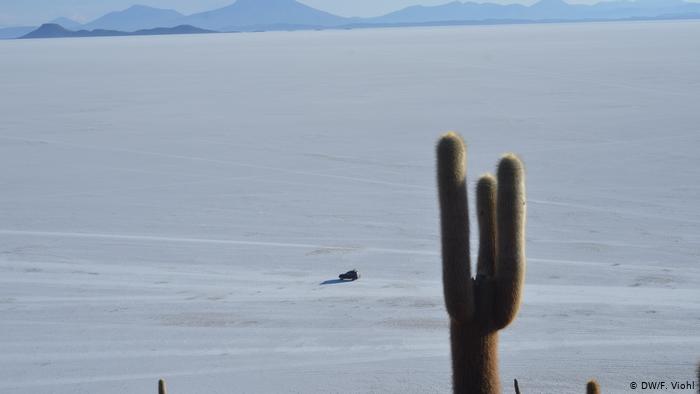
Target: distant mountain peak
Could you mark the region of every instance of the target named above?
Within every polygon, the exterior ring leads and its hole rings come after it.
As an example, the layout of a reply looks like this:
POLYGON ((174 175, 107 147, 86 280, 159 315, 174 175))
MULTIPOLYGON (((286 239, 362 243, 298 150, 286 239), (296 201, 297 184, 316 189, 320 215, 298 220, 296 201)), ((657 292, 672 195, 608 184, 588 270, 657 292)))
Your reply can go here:
POLYGON ((76 29, 81 28, 82 24, 78 22, 68 18, 64 17, 59 17, 47 23, 62 25, 60 26, 64 27, 68 29, 76 29))
POLYGON ((154 9, 154 7, 138 4, 135 4, 123 10, 126 11, 133 11, 150 9, 154 9))
POLYGON ((262 5, 267 6, 278 4, 288 4, 299 3, 295 0, 237 0, 235 4, 242 5, 251 5, 258 6, 262 5))
POLYGON ((292 7, 312 8, 296 0, 238 0, 229 7, 235 8, 256 9, 262 12, 273 12, 278 9, 288 9, 292 7))
POLYGON ((137 4, 121 11, 115 11, 107 14, 85 25, 86 29, 108 29, 126 31, 133 31, 146 28, 167 27, 173 27, 179 25, 184 15, 172 9, 163 9, 137 4))
POLYGON ((557 8, 567 7, 571 5, 570 4, 563 0, 541 0, 531 6, 536 7, 557 8))
POLYGON ((63 31, 68 30, 59 24, 55 23, 45 23, 40 26, 39 29, 48 31, 52 30, 55 31, 63 31))
POLYGON ((58 37, 64 37, 69 36, 72 32, 60 25, 55 23, 45 23, 35 30, 19 38, 35 38, 58 37))
POLYGON ((311 27, 336 26, 348 23, 348 19, 316 9, 294 0, 237 0, 236 2, 226 7, 189 16, 184 20, 192 25, 219 30, 241 30, 258 29, 262 30, 284 26, 290 28, 307 26, 311 27))
POLYGON ((158 8, 140 4, 135 4, 122 11, 123 12, 151 12, 149 11, 161 12, 165 11, 166 12, 178 12, 173 9, 168 9, 158 8))

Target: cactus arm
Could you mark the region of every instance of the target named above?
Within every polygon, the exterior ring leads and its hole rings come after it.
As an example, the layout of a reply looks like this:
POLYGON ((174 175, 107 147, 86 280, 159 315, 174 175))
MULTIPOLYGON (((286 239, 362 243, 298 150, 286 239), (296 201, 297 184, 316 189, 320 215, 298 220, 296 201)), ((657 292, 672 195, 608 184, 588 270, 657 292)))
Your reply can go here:
POLYGON ((496 230, 495 226, 496 218, 496 194, 497 186, 495 178, 490 173, 481 177, 477 185, 477 212, 480 232, 479 241, 479 250, 477 266, 477 274, 488 278, 493 277, 495 271, 496 251, 496 230))
POLYGON ((524 172, 522 163, 515 155, 509 154, 502 158, 498 168, 497 215, 497 258, 495 282, 495 296, 493 314, 495 329, 502 329, 512 322, 518 311, 520 304, 525 271, 525 218, 526 212, 525 199, 524 172))
POLYGON ((447 133, 440 140, 437 147, 438 164, 438 180, 441 221, 443 268, 443 283, 446 308, 452 319, 463 323, 469 321, 473 317, 474 309, 474 302, 469 255, 469 226, 466 184, 466 151, 463 140, 455 133, 447 133))

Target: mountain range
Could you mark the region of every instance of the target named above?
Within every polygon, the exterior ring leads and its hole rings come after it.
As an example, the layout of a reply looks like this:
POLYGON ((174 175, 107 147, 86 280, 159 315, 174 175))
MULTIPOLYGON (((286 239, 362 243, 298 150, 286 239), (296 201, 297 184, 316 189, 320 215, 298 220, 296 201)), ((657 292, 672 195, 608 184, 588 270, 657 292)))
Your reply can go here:
MULTIPOLYGON (((371 18, 346 18, 315 9, 294 0, 238 0, 231 5, 210 11, 189 15, 184 15, 174 10, 135 5, 125 10, 111 12, 84 25, 66 18, 59 18, 50 22, 71 31, 113 30, 125 33, 157 28, 171 28, 186 25, 208 30, 224 32, 237 31, 284 30, 386 26, 485 23, 520 23, 527 22, 644 19, 700 18, 700 3, 692 3, 681 0, 617 0, 589 5, 569 4, 562 0, 542 0, 530 6, 515 4, 502 5, 498 4, 455 1, 437 6, 412 6, 382 16, 371 18)), ((0 38, 15 38, 26 34, 35 29, 31 27, 0 29, 0 38)))
POLYGON ((42 38, 90 37, 130 36, 151 35, 195 34, 213 33, 213 31, 198 28, 188 25, 182 25, 174 27, 157 28, 136 30, 132 32, 128 32, 113 30, 100 29, 88 30, 83 29, 77 31, 69 30, 58 24, 53 23, 49 23, 41 26, 37 29, 19 38, 23 39, 42 38))
POLYGON ((460 2, 456 1, 442 5, 429 7, 419 6, 410 7, 376 18, 372 18, 371 22, 390 23, 419 23, 445 21, 515 20, 543 21, 548 20, 592 20, 672 17, 696 15, 700 14, 700 3, 689 3, 682 0, 648 0, 603 2, 591 5, 577 4, 569 4, 561 0, 542 0, 530 6, 515 4, 502 5, 486 3, 460 2))

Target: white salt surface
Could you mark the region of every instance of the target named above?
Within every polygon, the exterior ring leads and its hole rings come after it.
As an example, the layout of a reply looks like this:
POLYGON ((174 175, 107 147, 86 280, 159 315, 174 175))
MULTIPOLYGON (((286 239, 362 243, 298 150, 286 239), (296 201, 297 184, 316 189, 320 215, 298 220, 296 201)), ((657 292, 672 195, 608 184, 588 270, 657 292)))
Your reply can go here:
POLYGON ((378 392, 409 393, 449 392, 450 372, 447 319, 442 299, 437 205, 434 176, 434 141, 444 130, 459 130, 469 143, 471 187, 478 174, 493 170, 501 152, 519 152, 528 169, 528 268, 523 306, 515 323, 503 332, 500 356, 505 392, 512 392, 511 380, 518 377, 523 393, 583 393, 586 380, 597 376, 606 393, 627 393, 630 381, 689 380, 700 357, 700 106, 700 22, 657 22, 401 29, 190 36, 0 41, 0 393, 150 393, 160 377, 167 378, 172 393, 378 392), (364 276, 352 284, 319 285, 354 267, 364 276))

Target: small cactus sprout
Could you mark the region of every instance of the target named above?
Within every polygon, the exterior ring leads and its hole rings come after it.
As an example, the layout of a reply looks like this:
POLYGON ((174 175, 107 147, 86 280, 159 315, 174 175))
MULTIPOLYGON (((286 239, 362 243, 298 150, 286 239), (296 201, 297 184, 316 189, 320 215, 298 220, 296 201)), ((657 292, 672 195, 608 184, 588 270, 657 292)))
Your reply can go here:
POLYGON ((587 393, 588 394, 600 394, 600 389, 598 383, 594 380, 592 380, 588 382, 586 391, 587 393))
POLYGON ((165 382, 162 378, 160 381, 159 379, 158 390, 159 394, 167 394, 167 387, 165 382))
POLYGON ((525 225, 526 217, 524 168, 518 157, 509 153, 501 159, 496 176, 486 175, 479 180, 476 191, 480 241, 476 277, 472 277, 470 265, 469 222, 466 182, 466 150, 462 138, 453 131, 442 136, 437 146, 438 183, 441 220, 443 283, 446 309, 450 317, 450 328, 454 393, 485 394, 501 393, 497 357, 498 331, 509 325, 515 317, 520 305, 525 269, 525 225))

